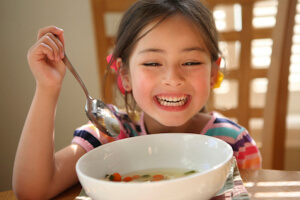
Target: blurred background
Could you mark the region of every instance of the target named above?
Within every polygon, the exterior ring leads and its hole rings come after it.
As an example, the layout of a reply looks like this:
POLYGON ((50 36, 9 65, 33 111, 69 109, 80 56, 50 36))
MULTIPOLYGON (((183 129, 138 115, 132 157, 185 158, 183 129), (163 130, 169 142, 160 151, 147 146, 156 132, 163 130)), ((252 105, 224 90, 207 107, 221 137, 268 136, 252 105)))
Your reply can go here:
MULTIPOLYGON (((69 58, 86 85, 91 95, 95 98, 99 98, 99 80, 93 24, 92 13, 89 1, 75 0, 64 0, 42 1, 30 0, 26 1, 18 0, 0 0, 0 24, 1 28, 0 47, 0 88, 1 94, 0 103, 1 107, 0 120, 1 126, 0 155, 0 191, 12 189, 11 182, 14 158, 22 129, 35 89, 35 80, 31 73, 27 61, 27 51, 36 41, 37 33, 40 28, 51 25, 56 25, 64 30, 66 49, 69 58)), ((56 128, 55 143, 56 141, 56 150, 60 149, 71 143, 74 129, 84 124, 88 121, 84 111, 85 103, 85 96, 80 86, 68 70, 67 71, 57 109, 56 128)))
MULTIPOLYGON (((111 50, 116 29, 124 9, 135 0, 120 1, 114 0, 92 0, 88 1, 74 0, 54 1, 16 0, 0 0, 0 23, 1 27, 0 48, 0 103, 1 107, 0 120, 1 125, 0 156, 0 191, 10 190, 14 158, 22 129, 35 89, 35 81, 28 66, 26 57, 28 49, 35 43, 38 30, 42 27, 50 25, 56 25, 64 30, 66 49, 69 58, 86 85, 91 95, 95 98, 103 97, 100 83, 105 67, 105 57, 111 50)), ((213 11, 217 27, 223 37, 220 43, 226 62, 226 68, 223 62, 226 78, 219 89, 214 90, 211 101, 211 106, 249 129, 251 135, 256 141, 259 147, 263 146, 263 137, 264 117, 263 110, 266 105, 266 97, 268 86, 267 74, 270 67, 273 44, 272 37, 272 31, 276 23, 278 0, 259 0, 247 1, 233 0, 224 2, 220 0, 206 0, 207 4, 213 11), (251 78, 240 72, 247 67, 254 74, 251 78), (248 37, 245 28, 247 19, 249 28, 256 31, 248 37), (245 46, 249 49, 245 52, 245 46)), ((292 50, 289 69, 288 88, 288 95, 284 149, 279 149, 284 153, 283 170, 300 170, 300 162, 298 158, 300 153, 300 107, 298 102, 300 98, 300 14, 300 8, 298 4, 294 28, 292 50)), ((74 129, 87 122, 84 110, 85 102, 85 96, 79 85, 72 75, 67 71, 57 110, 55 143, 56 151, 71 143, 74 129)))

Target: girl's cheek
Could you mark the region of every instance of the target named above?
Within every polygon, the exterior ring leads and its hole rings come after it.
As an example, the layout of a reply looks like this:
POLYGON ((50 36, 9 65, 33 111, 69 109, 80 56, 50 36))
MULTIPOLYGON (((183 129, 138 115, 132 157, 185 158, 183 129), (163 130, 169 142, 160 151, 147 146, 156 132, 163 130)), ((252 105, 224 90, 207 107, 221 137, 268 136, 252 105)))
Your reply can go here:
POLYGON ((145 76, 137 76, 137 78, 135 79, 133 79, 132 84, 132 89, 137 92, 142 93, 146 91, 149 86, 150 82, 151 84, 151 79, 149 79, 145 76))

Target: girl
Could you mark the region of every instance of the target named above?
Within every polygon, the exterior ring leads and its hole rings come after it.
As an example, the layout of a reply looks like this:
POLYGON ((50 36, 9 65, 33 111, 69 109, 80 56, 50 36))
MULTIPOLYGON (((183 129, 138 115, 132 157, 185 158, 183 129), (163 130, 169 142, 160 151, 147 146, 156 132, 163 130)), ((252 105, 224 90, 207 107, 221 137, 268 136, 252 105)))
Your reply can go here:
MULTIPOLYGON (((139 0, 124 15, 119 28, 115 48, 109 63, 118 71, 119 79, 119 84, 124 93, 127 110, 127 114, 119 112, 112 106, 122 123, 120 139, 125 137, 166 132, 183 132, 208 135, 222 139, 231 145, 240 168, 259 168, 261 163, 260 155, 255 143, 244 128, 215 113, 209 113, 199 112, 206 104, 211 90, 218 81, 220 53, 218 46, 218 35, 211 12, 201 3, 197 0, 139 0), (133 116, 135 103, 141 111, 138 121, 133 116)), ((52 197, 78 182, 75 170, 75 164, 80 157, 88 151, 103 144, 116 140, 103 134, 92 125, 88 124, 77 129, 74 133, 72 144, 54 154, 54 123, 56 107, 66 68, 62 60, 64 56, 64 38, 62 29, 53 26, 41 29, 38 34, 38 41, 31 48, 28 53, 28 62, 36 81, 36 90, 32 104, 24 126, 16 156, 13 178, 13 187, 17 196, 22 199, 47 199, 52 197)))

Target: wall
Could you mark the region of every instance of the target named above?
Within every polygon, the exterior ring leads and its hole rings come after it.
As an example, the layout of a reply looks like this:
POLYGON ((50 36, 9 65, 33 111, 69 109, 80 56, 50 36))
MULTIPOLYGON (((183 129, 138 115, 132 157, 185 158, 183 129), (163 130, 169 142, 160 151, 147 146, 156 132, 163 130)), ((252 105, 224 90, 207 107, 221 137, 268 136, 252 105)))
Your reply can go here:
MULTIPOLYGON (((68 56, 77 70, 93 97, 99 98, 99 84, 97 66, 96 51, 92 15, 90 5, 90 1, 76 0, 67 0, 61 1, 57 0, 47 1, 25 0, 27 1, 15 0, 0 0, 0 7, 0 96, 1 94, 0 103, 1 108, 0 117, 1 130, 0 151, 0 191, 11 189, 11 181, 14 158, 21 132, 35 89, 35 81, 28 66, 26 58, 27 52, 31 45, 35 43, 38 30, 42 27, 50 25, 55 25, 64 29, 66 48, 68 56)), ((56 150, 57 150, 69 144, 72 138, 73 130, 77 127, 87 122, 84 110, 85 102, 85 97, 83 92, 79 85, 68 71, 64 83, 58 106, 56 124, 56 150)))

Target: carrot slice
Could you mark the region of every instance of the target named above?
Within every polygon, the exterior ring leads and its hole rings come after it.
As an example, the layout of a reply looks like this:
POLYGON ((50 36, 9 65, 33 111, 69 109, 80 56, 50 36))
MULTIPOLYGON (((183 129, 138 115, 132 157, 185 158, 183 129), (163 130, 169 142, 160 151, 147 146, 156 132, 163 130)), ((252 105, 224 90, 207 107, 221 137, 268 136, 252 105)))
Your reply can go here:
POLYGON ((159 174, 158 175, 154 175, 153 177, 153 181, 159 181, 164 179, 164 176, 159 174))
POLYGON ((122 179, 121 175, 118 173, 114 173, 113 176, 113 181, 120 182, 122 179))
POLYGON ((122 180, 125 182, 129 182, 133 180, 133 178, 131 177, 126 177, 122 180))
POLYGON ((139 175, 133 175, 132 177, 133 179, 137 179, 141 176, 139 175))

